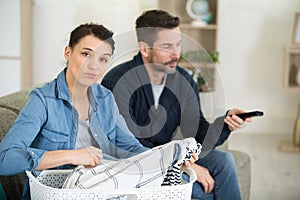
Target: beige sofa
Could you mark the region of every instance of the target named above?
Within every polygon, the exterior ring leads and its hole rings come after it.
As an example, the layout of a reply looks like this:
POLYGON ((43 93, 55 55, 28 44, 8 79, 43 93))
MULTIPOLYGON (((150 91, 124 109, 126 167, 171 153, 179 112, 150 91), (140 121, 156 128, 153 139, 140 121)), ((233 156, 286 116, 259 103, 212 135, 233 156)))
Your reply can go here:
MULTIPOLYGON (((0 97, 0 142, 4 136, 8 131, 14 122, 17 116, 20 111, 24 106, 27 100, 30 90, 22 90, 6 96, 0 97)), ((245 153, 238 151, 229 150, 235 156, 239 184, 243 200, 248 200, 250 195, 250 180, 251 176, 250 169, 250 157, 245 153)), ((24 183, 24 173, 11 176, 0 176, 0 181, 5 191, 7 199, 13 199, 11 200, 21 199, 22 192, 24 183)), ((228 149, 226 144, 222 148, 228 149)))

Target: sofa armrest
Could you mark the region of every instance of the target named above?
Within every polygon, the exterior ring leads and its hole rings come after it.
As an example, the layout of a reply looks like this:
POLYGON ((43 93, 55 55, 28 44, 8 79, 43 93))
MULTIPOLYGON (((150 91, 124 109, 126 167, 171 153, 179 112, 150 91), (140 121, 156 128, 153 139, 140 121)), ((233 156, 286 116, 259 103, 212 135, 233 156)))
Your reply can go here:
MULTIPOLYGON (((0 97, 0 125, 1 123, 0 130, 0 142, 1 142, 3 138, 7 133, 15 121, 20 111, 23 108, 27 101, 30 90, 22 90, 18 92, 17 92, 4 96, 0 97)), ((21 199, 25 180, 24 173, 20 173, 15 175, 9 176, 0 176, 0 183, 1 183, 5 193, 7 199, 21 199)))
POLYGON ((0 127, 0 141, 2 141, 2 140, 5 135, 9 130, 13 124, 18 114, 15 112, 5 107, 1 107, 1 104, 0 107, 0 122, 1 126, 0 127))
POLYGON ((229 152, 231 152, 235 159, 236 168, 237 172, 238 181, 240 189, 241 197, 242 195, 242 200, 248 200, 250 199, 251 185, 251 161, 250 157, 247 153, 236 150, 229 150, 229 152))

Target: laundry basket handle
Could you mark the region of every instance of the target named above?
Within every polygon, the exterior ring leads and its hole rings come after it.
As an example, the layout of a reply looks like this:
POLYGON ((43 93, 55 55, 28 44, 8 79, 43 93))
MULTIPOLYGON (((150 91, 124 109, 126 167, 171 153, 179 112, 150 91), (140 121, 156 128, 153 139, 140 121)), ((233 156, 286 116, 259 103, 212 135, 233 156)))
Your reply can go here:
POLYGON ((32 180, 35 179, 35 178, 31 172, 31 171, 26 170, 26 172, 25 170, 27 177, 28 175, 28 178, 32 180))
POLYGON ((184 172, 188 174, 190 178, 190 181, 188 182, 192 182, 192 183, 196 181, 197 179, 197 175, 194 169, 190 167, 184 167, 181 173, 181 177, 182 177, 182 173, 184 172))

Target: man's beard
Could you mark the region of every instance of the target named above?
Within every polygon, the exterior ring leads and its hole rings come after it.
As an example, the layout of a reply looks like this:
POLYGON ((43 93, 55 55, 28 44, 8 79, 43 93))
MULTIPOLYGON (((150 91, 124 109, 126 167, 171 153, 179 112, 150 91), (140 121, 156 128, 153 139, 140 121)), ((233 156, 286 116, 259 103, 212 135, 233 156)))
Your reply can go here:
POLYGON ((154 63, 152 59, 151 62, 150 62, 153 67, 157 70, 163 72, 167 74, 174 74, 176 72, 176 68, 168 70, 168 68, 166 68, 167 65, 172 63, 175 62, 176 62, 177 64, 178 60, 177 58, 173 59, 162 64, 158 63, 154 63))
POLYGON ((176 62, 177 64, 178 60, 176 57, 175 59, 173 59, 169 61, 164 63, 164 65, 167 65, 172 63, 175 62, 176 62))

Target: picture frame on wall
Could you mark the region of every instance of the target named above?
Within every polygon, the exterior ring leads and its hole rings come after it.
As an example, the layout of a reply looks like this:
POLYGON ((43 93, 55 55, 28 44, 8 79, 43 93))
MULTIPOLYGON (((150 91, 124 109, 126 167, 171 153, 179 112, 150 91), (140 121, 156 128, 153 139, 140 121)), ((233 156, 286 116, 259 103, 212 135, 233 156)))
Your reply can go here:
POLYGON ((291 45, 293 47, 295 47, 300 48, 300 12, 297 12, 295 15, 294 20, 292 32, 291 45))

